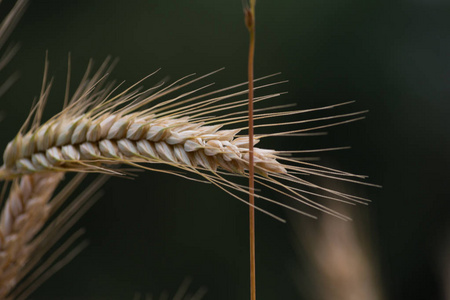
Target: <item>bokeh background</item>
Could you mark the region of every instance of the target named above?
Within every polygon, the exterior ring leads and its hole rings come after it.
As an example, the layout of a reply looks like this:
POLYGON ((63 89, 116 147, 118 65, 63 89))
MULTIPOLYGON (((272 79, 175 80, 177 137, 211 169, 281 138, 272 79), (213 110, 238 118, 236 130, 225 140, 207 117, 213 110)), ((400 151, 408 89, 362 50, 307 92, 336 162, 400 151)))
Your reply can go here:
MULTIPOLYGON (((369 248, 369 259, 382 299, 444 299, 444 288, 450 284, 444 274, 448 271, 450 228, 449 154, 450 150, 450 2, 443 0, 352 1, 348 0, 301 1, 297 0, 270 1, 259 0, 257 6, 257 43, 255 69, 257 76, 281 72, 277 79, 290 81, 277 89, 289 93, 274 101, 281 103, 297 103, 297 108, 308 108, 356 100, 346 111, 370 110, 365 120, 332 129, 325 138, 279 139, 266 146, 288 149, 305 149, 319 145, 323 147, 352 146, 350 150, 322 154, 322 163, 356 173, 370 175, 369 182, 382 185, 382 189, 347 185, 341 188, 373 200, 369 206, 359 206, 352 210, 364 247, 369 248)), ((165 290, 173 294, 185 277, 193 277, 191 291, 203 286, 209 288, 205 299, 248 299, 248 248, 247 207, 214 187, 191 182, 172 176, 145 172, 135 180, 112 178, 104 187, 104 196, 76 226, 86 228, 90 246, 37 290, 32 299, 132 299, 135 292, 159 294, 165 290)), ((248 37, 244 26, 241 1, 161 0, 117 1, 95 0, 55 1, 32 1, 10 40, 21 43, 21 50, 0 76, 2 80, 15 71, 20 71, 20 78, 1 100, 1 108, 4 118, 0 125, 0 143, 2 148, 12 139, 27 115, 33 98, 39 94, 45 54, 48 49, 51 73, 55 79, 46 116, 57 112, 63 100, 68 52, 72 53, 73 87, 81 76, 90 57, 100 64, 108 54, 121 59, 112 77, 132 83, 161 67, 158 80, 146 82, 148 87, 165 76, 175 79, 194 72, 201 74, 223 67, 227 69, 205 81, 214 81, 220 87, 245 81, 248 37)), ((290 215, 275 207, 262 205, 267 209, 289 219, 288 224, 282 224, 262 214, 257 214, 257 277, 258 299, 319 299, 319 293, 309 281, 315 281, 312 259, 308 259, 308 239, 298 240, 308 232, 313 232, 320 222, 290 215)), ((350 269, 354 267, 351 261, 342 263, 350 269)), ((8 8, 9 0, 0 9, 8 8)))

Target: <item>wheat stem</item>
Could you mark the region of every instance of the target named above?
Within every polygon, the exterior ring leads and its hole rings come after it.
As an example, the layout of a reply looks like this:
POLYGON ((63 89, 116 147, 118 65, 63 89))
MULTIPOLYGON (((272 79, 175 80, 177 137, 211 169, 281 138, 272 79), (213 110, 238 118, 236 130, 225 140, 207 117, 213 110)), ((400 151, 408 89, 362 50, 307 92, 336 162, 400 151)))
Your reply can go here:
MULTIPOLYGON (((245 21, 249 34, 249 44, 248 67, 248 133, 250 142, 254 140, 254 66, 255 44, 255 0, 250 0, 250 5, 245 10, 245 21)), ((255 232, 255 212, 254 208, 255 202, 254 196, 255 190, 255 181, 254 150, 253 143, 249 143, 249 148, 249 224, 249 232, 250 254, 250 300, 256 300, 256 255, 255 232)))

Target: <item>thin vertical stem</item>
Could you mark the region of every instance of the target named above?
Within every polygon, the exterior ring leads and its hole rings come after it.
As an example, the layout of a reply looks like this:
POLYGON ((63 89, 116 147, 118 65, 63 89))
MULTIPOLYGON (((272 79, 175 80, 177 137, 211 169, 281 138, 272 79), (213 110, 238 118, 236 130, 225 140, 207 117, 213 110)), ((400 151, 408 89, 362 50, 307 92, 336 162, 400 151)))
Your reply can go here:
POLYGON ((245 22, 249 32, 249 45, 248 68, 248 117, 249 123, 248 127, 249 143, 249 204, 250 202, 249 211, 249 224, 250 246, 250 290, 251 300, 256 300, 256 272, 255 249, 255 231, 254 188, 254 151, 253 142, 254 138, 253 119, 254 77, 254 63, 255 41, 255 4, 256 0, 250 0, 250 7, 245 9, 245 22))

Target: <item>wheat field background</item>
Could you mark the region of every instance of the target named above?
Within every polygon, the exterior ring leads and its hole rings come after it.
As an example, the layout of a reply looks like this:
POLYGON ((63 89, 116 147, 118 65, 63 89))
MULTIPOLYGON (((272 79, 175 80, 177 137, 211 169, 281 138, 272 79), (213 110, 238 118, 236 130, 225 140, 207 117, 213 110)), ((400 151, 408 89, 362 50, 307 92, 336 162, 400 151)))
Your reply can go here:
MULTIPOLYGON (((450 109, 450 28, 450 5, 444 1, 308 1, 261 1, 257 5, 257 43, 255 72, 257 77, 281 71, 279 78, 290 82, 275 89, 290 92, 276 100, 277 104, 296 103, 298 108, 308 108, 356 100, 355 110, 370 109, 366 120, 330 130, 326 137, 273 140, 274 145, 287 149, 343 146, 352 145, 352 150, 321 154, 323 164, 352 172, 370 175, 370 182, 382 185, 382 189, 354 187, 355 193, 374 200, 368 207, 360 206, 355 209, 369 224, 383 289, 387 299, 444 299, 443 256, 450 256, 443 248, 450 236, 448 174, 450 143, 450 127, 447 116, 450 109)), ((216 188, 168 175, 145 172, 133 181, 114 177, 103 187, 104 196, 76 226, 86 228, 90 246, 37 290, 32 299, 131 299, 136 291, 158 294, 164 290, 174 293, 183 279, 189 276, 194 279, 192 290, 204 285, 209 289, 205 299, 248 299, 248 249, 247 208, 216 188)), ((223 67, 227 68, 207 80, 221 87, 246 81, 247 38, 240 1, 86 1, 32 1, 10 40, 21 42, 21 49, 0 76, 0 81, 18 69, 21 78, 2 99, 1 111, 5 117, 0 124, 0 143, 3 149, 25 119, 34 96, 39 93, 46 49, 49 53, 50 73, 56 78, 45 116, 50 116, 59 111, 62 105, 68 52, 71 52, 74 83, 81 77, 90 57, 100 64, 108 54, 121 59, 112 77, 132 83, 161 67, 161 73, 175 79, 193 72, 201 74, 223 67)), ((257 213, 257 282, 259 299, 307 299, 297 289, 306 283, 297 282, 294 273, 302 269, 302 262, 294 251, 292 227, 257 213)), ((273 206, 261 206, 283 216, 285 212, 273 206)), ((303 226, 314 226, 314 220, 305 220, 303 226)))

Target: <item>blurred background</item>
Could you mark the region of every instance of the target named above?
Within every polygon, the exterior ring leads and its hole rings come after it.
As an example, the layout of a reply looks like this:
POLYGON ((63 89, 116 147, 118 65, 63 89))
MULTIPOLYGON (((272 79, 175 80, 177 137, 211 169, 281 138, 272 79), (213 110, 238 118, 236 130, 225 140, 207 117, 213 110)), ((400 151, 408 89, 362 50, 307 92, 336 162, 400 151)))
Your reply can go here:
MULTIPOLYGON (((450 2, 443 0, 364 1, 336 0, 301 1, 297 0, 270 1, 258 0, 257 7, 256 77, 281 72, 277 79, 290 81, 276 88, 289 93, 275 100, 277 104, 296 103, 298 109, 317 107, 353 100, 357 102, 345 108, 348 112, 368 109, 367 119, 331 129, 326 137, 268 140, 266 147, 289 150, 320 147, 353 146, 348 150, 321 154, 321 164, 351 172, 370 175, 368 182, 383 185, 382 189, 329 182, 321 183, 372 199, 370 206, 357 206, 346 212, 356 219, 352 224, 338 225, 341 221, 320 217, 318 221, 290 215, 275 206, 261 206, 289 220, 283 224, 265 215, 257 214, 257 299, 353 299, 325 293, 335 282, 323 272, 361 270, 366 276, 348 276, 355 287, 366 282, 374 299, 450 299, 445 290, 450 284, 450 193, 449 187, 450 143, 450 2), (331 249, 337 249, 354 255, 330 254, 331 249), (319 267, 321 260, 331 267, 323 269, 319 267), (337 265, 328 260, 334 257, 337 265)), ((135 292, 159 294, 165 290, 173 294, 185 277, 193 277, 192 291, 204 285, 209 289, 205 299, 249 299, 248 234, 248 208, 216 188, 169 175, 145 172, 132 181, 113 177, 104 187, 104 196, 77 225, 87 228, 90 246, 37 290, 32 299, 132 299, 135 292)), ((203 74, 223 67, 227 69, 205 80, 221 87, 246 81, 248 35, 244 25, 241 1, 217 0, 213 1, 153 0, 119 1, 93 0, 54 1, 32 1, 10 40, 20 42, 22 48, 0 76, 2 82, 15 71, 20 72, 20 78, 2 98, 0 143, 2 150, 15 135, 28 114, 33 98, 39 94, 46 50, 49 54, 50 73, 55 79, 46 116, 59 112, 63 101, 68 52, 72 54, 73 88, 81 77, 91 57, 99 64, 109 55, 121 58, 111 77, 130 84, 161 67, 160 76, 145 83, 148 87, 166 76, 173 80, 194 72, 203 74)), ((6 9, 13 1, 7 0, 0 9, 6 9)))

